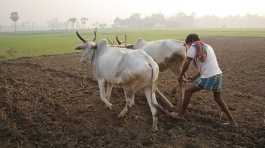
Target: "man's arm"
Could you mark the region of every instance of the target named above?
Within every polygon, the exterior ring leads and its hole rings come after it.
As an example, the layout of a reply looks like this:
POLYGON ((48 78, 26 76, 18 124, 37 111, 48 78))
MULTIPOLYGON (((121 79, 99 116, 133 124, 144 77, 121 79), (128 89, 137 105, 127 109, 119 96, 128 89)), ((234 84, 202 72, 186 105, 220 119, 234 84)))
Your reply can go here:
POLYGON ((179 81, 183 81, 183 77, 187 70, 188 70, 190 63, 193 59, 189 57, 188 56, 184 64, 179 78, 178 79, 179 81))
POLYGON ((193 81, 199 77, 200 75, 199 71, 195 76, 192 77, 191 81, 193 81))

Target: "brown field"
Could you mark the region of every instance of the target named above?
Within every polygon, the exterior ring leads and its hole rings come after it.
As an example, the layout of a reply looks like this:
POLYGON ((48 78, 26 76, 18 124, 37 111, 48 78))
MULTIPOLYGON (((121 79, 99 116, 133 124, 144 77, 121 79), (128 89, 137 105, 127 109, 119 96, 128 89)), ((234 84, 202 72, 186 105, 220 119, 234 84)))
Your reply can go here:
MULTIPOLYGON (((143 93, 138 93, 135 99, 136 103, 123 120, 116 117, 125 103, 121 89, 114 89, 112 94, 111 101, 114 105, 113 110, 108 110, 100 99, 97 84, 93 79, 90 64, 79 64, 79 54, 72 54, 53 56, 45 56, 5 61, 0 62, 0 148, 11 147, 35 148, 60 147, 71 148, 78 147, 99 148, 104 147, 113 148, 140 147, 175 148, 181 147, 190 148, 236 147, 265 148, 265 42, 265 38, 227 37, 214 37, 204 39, 213 45, 224 74, 224 87, 223 96, 236 120, 239 124, 238 128, 222 125, 228 119, 224 116, 219 120, 219 109, 212 98, 212 94, 208 92, 201 92, 194 95, 185 120, 171 119, 160 112, 159 117, 159 131, 155 133, 151 131, 152 119, 150 111, 143 93)), ((162 72, 160 76, 159 88, 175 103, 176 94, 174 90, 177 81, 171 72, 162 72)))

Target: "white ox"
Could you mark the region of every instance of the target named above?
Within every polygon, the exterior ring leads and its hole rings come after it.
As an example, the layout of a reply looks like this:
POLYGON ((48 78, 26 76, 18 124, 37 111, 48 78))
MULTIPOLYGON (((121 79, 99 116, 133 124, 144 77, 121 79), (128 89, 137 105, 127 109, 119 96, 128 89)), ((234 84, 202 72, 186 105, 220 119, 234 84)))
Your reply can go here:
MULTIPOLYGON (((139 38, 134 45, 126 45, 126 48, 137 49, 143 50, 147 53, 158 63, 160 71, 164 71, 168 69, 169 69, 178 77, 180 74, 184 63, 186 59, 186 48, 183 42, 170 39, 151 41, 145 41, 144 39, 140 38, 139 38)), ((180 97, 178 104, 179 108, 179 110, 182 104, 184 92, 183 84, 179 84, 180 90, 181 90, 180 97)), ((119 46, 122 46, 122 42, 116 37, 116 41, 118 42, 119 46)))
POLYGON ((157 113, 157 108, 164 112, 169 113, 162 106, 158 104, 155 93, 156 89, 156 82, 158 78, 159 68, 156 62, 147 54, 143 51, 139 50, 129 50, 124 48, 120 48, 108 47, 106 40, 102 40, 97 43, 90 41, 85 40, 76 32, 79 39, 84 43, 75 48, 81 50, 81 49, 85 50, 81 59, 82 60, 87 59, 84 57, 88 56, 91 57, 94 70, 94 74, 97 80, 100 91, 100 96, 101 100, 105 103, 107 107, 111 109, 112 105, 109 101, 113 85, 118 85, 123 88, 125 96, 126 102, 125 106, 121 112, 120 111, 119 117, 123 117, 127 112, 129 107, 131 107, 134 103, 135 93, 140 90, 143 89, 152 114, 153 122, 153 130, 157 130, 157 124, 158 120, 157 113), (105 83, 106 85, 106 91, 105 88, 105 83))

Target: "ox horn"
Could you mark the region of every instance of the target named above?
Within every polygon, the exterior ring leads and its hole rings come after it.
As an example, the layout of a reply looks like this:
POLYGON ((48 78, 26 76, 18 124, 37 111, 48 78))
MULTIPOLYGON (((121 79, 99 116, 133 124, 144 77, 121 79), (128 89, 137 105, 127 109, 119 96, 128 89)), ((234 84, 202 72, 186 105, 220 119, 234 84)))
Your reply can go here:
POLYGON ((125 39, 124 43, 125 41, 125 47, 127 44, 127 34, 124 35, 124 41, 125 39))
POLYGON ((79 39, 84 43, 87 43, 87 41, 80 35, 78 31, 76 31, 76 34, 79 39))
POLYGON ((114 45, 114 41, 110 40, 110 38, 107 38, 108 42, 112 45, 114 45))
POLYGON ((97 31, 95 30, 93 31, 94 37, 92 41, 95 42, 96 40, 97 35, 97 31))
POLYGON ((118 36, 116 36, 116 40, 119 46, 120 45, 123 43, 119 40, 118 36))

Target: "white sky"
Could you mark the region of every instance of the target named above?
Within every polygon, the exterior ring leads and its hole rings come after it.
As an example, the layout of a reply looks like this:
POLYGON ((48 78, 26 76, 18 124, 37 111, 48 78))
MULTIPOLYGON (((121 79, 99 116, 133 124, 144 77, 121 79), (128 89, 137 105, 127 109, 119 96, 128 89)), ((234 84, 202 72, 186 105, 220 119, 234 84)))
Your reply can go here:
POLYGON ((192 14, 190 13, 195 12, 197 16, 206 15, 216 15, 220 16, 235 15, 243 15, 248 13, 253 14, 265 15, 265 0, 180 0, 112 0, 0 0, 0 24, 5 25, 11 24, 9 17, 10 12, 14 11, 18 11, 20 17, 19 22, 34 22, 38 24, 43 23, 53 18, 57 18, 61 21, 63 21, 70 17, 75 17, 80 18, 84 16, 89 18, 90 22, 102 22, 111 23, 113 19, 117 17, 124 18, 129 16, 133 13, 140 13, 144 16, 149 15, 153 13, 162 13, 167 16, 171 16, 179 12, 183 12, 187 14, 192 14))

